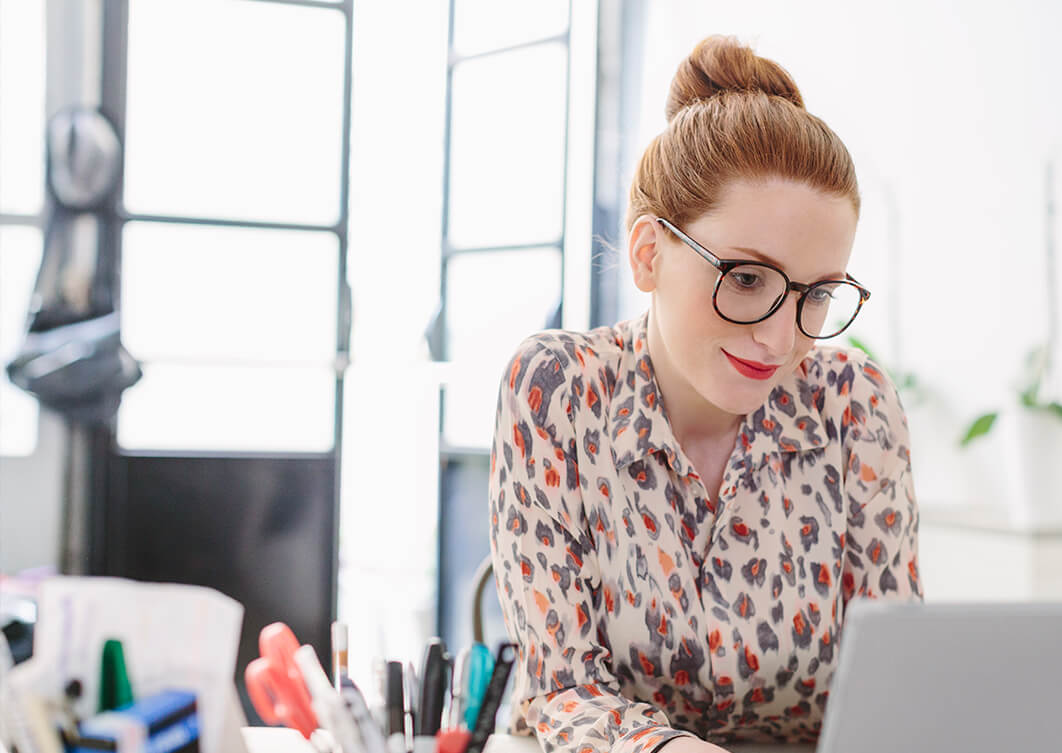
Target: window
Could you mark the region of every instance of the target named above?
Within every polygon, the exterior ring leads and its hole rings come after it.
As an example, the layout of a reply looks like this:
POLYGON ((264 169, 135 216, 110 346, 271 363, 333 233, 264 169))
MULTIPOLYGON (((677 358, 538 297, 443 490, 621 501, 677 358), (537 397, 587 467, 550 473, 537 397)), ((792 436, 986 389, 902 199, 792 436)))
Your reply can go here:
MULTIPOLYGON (((43 242, 41 230, 44 191, 45 43, 45 8, 43 0, 0 3, 0 112, 0 236, 0 365, 6 366, 18 352, 23 337, 29 301, 40 263, 43 242)), ((35 398, 10 384, 5 370, 0 378, 0 456, 26 456, 33 454, 37 442, 38 404, 35 398)))
POLYGON ((404 22, 401 9, 374 3, 359 4, 356 31, 353 174, 351 283, 356 307, 351 366, 346 379, 339 615, 351 623, 351 642, 376 649, 350 661, 354 678, 372 679, 369 655, 419 658, 425 639, 437 629, 456 646, 469 640, 467 608, 471 572, 487 552, 486 470, 498 384, 506 361, 522 338, 551 324, 580 328, 588 324, 596 30, 596 3, 546 2, 523 14, 512 5, 455 0, 428 13, 403 29, 410 36, 398 51, 381 30, 404 22), (395 82, 417 80, 416 98, 395 82))
POLYGON ((337 347, 345 352, 341 323, 345 180, 342 174, 345 71, 345 22, 342 10, 294 3, 134 0, 129 7, 125 171, 122 204, 126 220, 122 236, 122 341, 143 364, 144 378, 126 392, 118 416, 118 442, 123 449, 267 452, 328 452, 335 444, 337 347))

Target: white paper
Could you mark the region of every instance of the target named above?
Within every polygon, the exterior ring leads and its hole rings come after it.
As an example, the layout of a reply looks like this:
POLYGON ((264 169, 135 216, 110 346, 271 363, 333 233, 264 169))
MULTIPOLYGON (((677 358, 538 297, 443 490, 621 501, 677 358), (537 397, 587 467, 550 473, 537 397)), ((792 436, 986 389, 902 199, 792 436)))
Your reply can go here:
POLYGON ((83 693, 75 708, 79 716, 90 716, 97 711, 102 649, 108 639, 120 640, 134 697, 141 697, 166 689, 182 689, 196 693, 200 725, 200 750, 204 753, 223 753, 222 732, 230 703, 243 609, 238 602, 210 588, 188 585, 144 583, 116 578, 90 577, 55 577, 42 583, 39 598, 39 613, 34 635, 34 659, 40 684, 38 692, 54 698, 62 697, 64 684, 73 679, 81 680, 83 693))

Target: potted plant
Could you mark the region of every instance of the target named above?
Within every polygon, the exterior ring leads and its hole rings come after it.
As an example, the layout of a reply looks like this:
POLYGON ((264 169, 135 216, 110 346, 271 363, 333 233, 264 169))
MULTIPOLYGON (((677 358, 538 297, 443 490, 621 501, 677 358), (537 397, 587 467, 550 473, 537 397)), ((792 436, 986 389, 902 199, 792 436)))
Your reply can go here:
POLYGON ((1045 344, 1031 351, 1026 358, 1018 386, 1018 400, 1011 410, 987 412, 974 419, 959 441, 961 448, 986 435, 999 425, 1010 481, 1007 493, 1012 522, 1022 528, 1038 530, 1047 529, 1062 530, 1062 407, 1055 356, 1058 343, 1058 296, 1053 231, 1055 219, 1053 195, 1054 182, 1052 165, 1049 161, 1047 169, 1046 233, 1045 237, 1047 294, 1047 338, 1045 344))

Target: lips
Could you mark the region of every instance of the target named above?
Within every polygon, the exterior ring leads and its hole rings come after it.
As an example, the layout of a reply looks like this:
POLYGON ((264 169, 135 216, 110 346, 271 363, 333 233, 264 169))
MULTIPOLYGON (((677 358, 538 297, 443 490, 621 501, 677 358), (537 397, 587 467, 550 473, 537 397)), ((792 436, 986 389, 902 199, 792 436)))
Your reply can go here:
POLYGON ((723 352, 737 372, 748 378, 759 380, 764 380, 768 379, 777 371, 778 367, 738 358, 723 350, 723 352))

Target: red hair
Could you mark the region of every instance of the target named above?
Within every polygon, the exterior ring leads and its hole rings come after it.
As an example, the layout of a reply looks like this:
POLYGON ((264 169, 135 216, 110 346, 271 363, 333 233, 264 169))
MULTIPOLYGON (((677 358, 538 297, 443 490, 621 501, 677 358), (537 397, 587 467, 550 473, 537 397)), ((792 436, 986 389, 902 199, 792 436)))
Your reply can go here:
POLYGON ((638 164, 631 186, 627 219, 628 231, 639 216, 650 213, 680 225, 715 209, 727 184, 736 179, 762 179, 780 177, 803 183, 826 194, 849 199, 858 216, 860 200, 853 161, 842 141, 822 120, 806 111, 799 89, 787 71, 773 61, 760 57, 733 37, 711 36, 701 41, 674 74, 666 107, 667 129, 652 140, 638 164))

